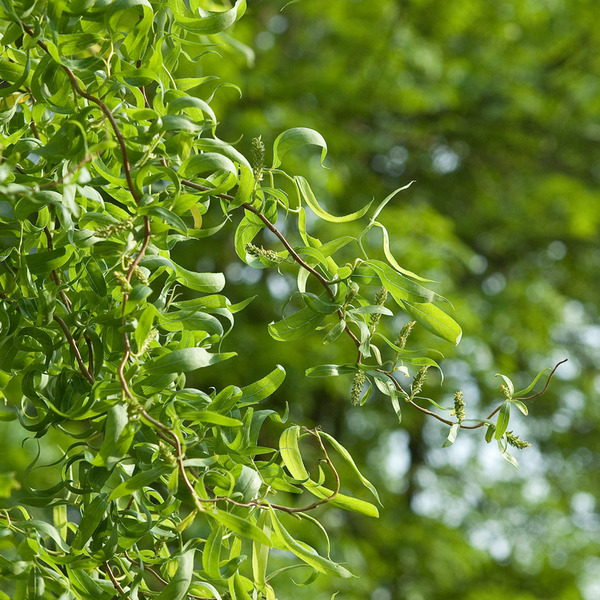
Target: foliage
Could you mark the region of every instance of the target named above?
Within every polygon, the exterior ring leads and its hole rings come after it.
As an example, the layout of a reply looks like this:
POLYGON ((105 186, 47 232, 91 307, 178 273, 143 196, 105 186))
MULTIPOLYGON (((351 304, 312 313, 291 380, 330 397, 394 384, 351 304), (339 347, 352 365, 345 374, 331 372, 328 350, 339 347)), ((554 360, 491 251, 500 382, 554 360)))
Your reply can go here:
POLYGON ((292 127, 275 137, 270 168, 260 136, 254 139, 251 160, 216 134, 218 120, 211 106, 215 75, 189 76, 188 67, 228 43, 241 47, 226 31, 245 13, 244 0, 228 8, 210 3, 149 0, 42 2, 34 4, 2 0, 1 127, 0 385, 10 407, 1 419, 14 420, 40 444, 58 432, 61 448, 54 464, 39 453, 22 476, 4 481, 5 496, 23 484, 18 503, 0 513, 4 535, 1 576, 15 598, 198 598, 276 598, 271 579, 283 571, 300 567, 312 573, 351 577, 350 569, 331 558, 326 528, 310 512, 326 504, 371 517, 378 516, 378 494, 345 447, 327 432, 286 424, 287 415, 259 406, 283 384, 286 368, 278 365, 254 382, 238 382, 233 374, 220 389, 210 388, 210 369, 198 388, 186 386, 186 374, 226 361, 253 362, 236 339, 235 318, 253 299, 232 302, 221 293, 227 284, 222 273, 197 271, 175 262, 177 246, 191 253, 206 238, 220 240, 209 251, 218 258, 223 237, 248 267, 294 275, 298 288, 286 299, 284 317, 267 325, 272 339, 287 343, 318 332, 326 345, 350 344, 354 360, 311 366, 308 377, 352 376, 351 402, 362 406, 375 389, 388 398, 399 420, 406 405, 447 425, 449 446, 460 430, 481 428, 497 441, 503 457, 517 465, 506 447, 527 445, 507 429, 512 406, 526 414, 534 383, 518 392, 504 375, 503 402, 484 418, 468 416, 460 391, 449 409, 421 395, 429 369, 439 369, 439 350, 408 350, 406 346, 415 323, 445 342, 459 343, 462 329, 443 307, 448 301, 427 287, 431 282, 399 265, 390 249, 390 235, 379 218, 401 187, 378 204, 364 227, 324 242, 312 234, 317 222, 354 225, 369 214, 370 204, 340 217, 325 209, 306 178, 281 170, 282 161, 305 145, 319 147, 321 164, 328 150, 324 137, 312 128, 292 127), (375 498, 371 502, 346 492, 342 469, 375 498), (278 444, 266 445, 263 426, 270 421, 282 429, 278 444), (281 569, 268 569, 272 549, 286 552, 290 561, 281 569), (50 467, 55 480, 43 487, 35 483, 38 469, 50 467), (381 326, 382 317, 394 317, 395 337, 381 326), (381 246, 371 251, 372 231, 381 233, 381 246), (291 516, 301 521, 305 535, 299 538, 291 516), (399 383, 411 370, 416 371, 409 386, 399 383))

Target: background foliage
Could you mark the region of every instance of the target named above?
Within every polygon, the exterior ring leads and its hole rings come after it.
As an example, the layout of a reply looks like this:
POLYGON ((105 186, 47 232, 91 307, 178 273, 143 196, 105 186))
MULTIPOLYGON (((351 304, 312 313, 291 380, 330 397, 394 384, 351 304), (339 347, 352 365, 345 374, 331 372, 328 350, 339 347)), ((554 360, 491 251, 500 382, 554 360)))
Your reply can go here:
POLYGON ((416 183, 387 207, 394 254, 409 268, 441 282, 441 292, 452 300, 464 332, 462 343, 442 363, 447 397, 465 377, 470 383, 466 401, 488 403, 495 392, 494 371, 530 373, 566 357, 550 389, 531 409, 536 416, 519 426, 533 446, 522 455, 516 476, 476 441, 462 436, 451 449, 440 450, 442 433, 425 421, 406 414, 403 424, 411 438, 394 429, 366 403, 359 416, 338 414, 348 392, 331 384, 308 393, 300 379, 293 384, 301 399, 291 408, 330 422, 344 443, 381 473, 382 517, 363 529, 365 562, 383 584, 376 598, 449 596, 510 594, 517 598, 593 598, 598 594, 597 566, 598 492, 592 474, 597 467, 598 379, 600 332, 598 328, 598 160, 597 113, 598 33, 592 26, 593 2, 504 2, 493 7, 485 2, 378 2, 376 12, 369 3, 333 1, 324 5, 304 1, 279 12, 282 3, 253 2, 236 35, 257 49, 252 68, 241 59, 229 78, 245 89, 243 99, 219 94, 214 101, 239 108, 226 125, 231 140, 242 130, 252 135, 301 123, 321 131, 330 144, 329 171, 318 171, 309 157, 296 165, 309 171, 313 187, 335 207, 353 209, 415 178, 416 183), (420 518, 414 535, 405 533, 415 512, 420 518), (371 548, 368 539, 389 539, 389 543, 371 548), (485 552, 476 562, 470 544, 485 552), (316 397, 313 410, 306 408, 306 398, 316 397))
MULTIPOLYGON (((341 441, 380 491, 383 505, 379 521, 329 508, 318 515, 333 535, 335 556, 361 575, 359 582, 321 577, 309 587, 287 590, 290 579, 279 575, 279 597, 328 596, 337 589, 346 598, 502 597, 594 598, 597 517, 595 481, 588 475, 596 466, 598 330, 594 268, 598 264, 597 137, 595 78, 598 38, 592 24, 592 3, 504 3, 491 11, 485 2, 379 2, 376 12, 368 2, 303 3, 280 10, 284 2, 252 2, 233 34, 248 46, 232 50, 213 37, 220 55, 179 55, 175 77, 206 77, 198 91, 219 118, 218 137, 239 142, 234 147, 250 157, 252 139, 261 134, 268 148, 279 132, 302 125, 321 131, 330 149, 325 171, 314 148, 285 155, 285 170, 307 176, 319 200, 334 214, 353 212, 415 178, 417 183, 391 200, 382 216, 391 234, 393 254, 409 269, 442 283, 434 287, 452 300, 465 335, 457 349, 439 346, 447 357, 441 364, 446 377, 441 396, 432 373, 424 391, 449 406, 455 389, 463 388, 468 411, 486 413, 499 402, 495 371, 515 373, 523 388, 529 375, 568 356, 549 392, 530 406, 535 418, 517 425, 535 445, 522 456, 519 475, 477 436, 460 435, 453 448, 439 450, 448 431, 413 411, 405 411, 401 430, 388 403, 374 394, 363 407, 349 408, 351 378, 306 379, 303 371, 320 362, 350 363, 356 359, 352 345, 323 345, 319 335, 283 346, 268 339, 265 324, 277 320, 295 283, 289 275, 239 265, 227 226, 209 238, 175 246, 172 260, 193 272, 226 272, 228 296, 234 304, 256 294, 273 300, 254 302, 236 314, 235 345, 253 360, 235 359, 235 382, 228 361, 187 382, 207 391, 247 385, 286 358, 288 379, 269 402, 283 414, 288 403, 291 423, 318 425, 341 441), (234 88, 217 86, 231 80, 244 91, 241 101, 234 88)), ((40 163, 22 164, 21 184, 40 179, 40 168, 56 181, 71 173, 51 169, 62 157, 56 153, 82 129, 75 119, 61 135, 50 122, 40 136, 50 149, 40 163)), ((129 19, 109 17, 97 26, 118 32, 120 68, 136 67, 143 37, 130 36, 127 46, 120 37, 139 13, 143 28, 147 11, 139 2, 129 19)), ((170 142, 155 153, 180 163, 201 130, 162 118, 170 142)), ((12 421, 6 431, 4 461, 20 474, 35 454, 31 441, 17 451, 22 433, 12 421)), ((38 90, 54 106, 73 101, 65 78, 48 61, 38 74, 54 69, 56 88, 38 90)), ((134 124, 154 116, 128 112, 119 110, 129 143, 148 144, 134 124)), ((118 147, 81 147, 68 148, 69 159, 104 150, 121 166, 118 147)), ((113 259, 123 231, 98 243, 101 260, 113 259)), ((98 174, 87 164, 92 176, 127 189, 120 167, 98 174)), ((201 119, 202 137, 211 138, 211 110, 196 106, 191 121, 201 119)), ((8 159, 31 152, 39 145, 14 147, 24 136, 22 131, 5 145, 8 159)), ((415 348, 439 345, 427 331, 415 329, 410 339, 415 348)), ((115 136, 104 133, 106 121, 96 109, 95 144, 115 136)), ((150 85, 158 71, 149 71, 140 80, 115 78, 122 85, 150 85)), ((368 252, 379 252, 381 239, 375 230, 364 239, 368 252)), ((7 123, 20 112, 11 90, 5 107, 7 123)), ((336 235, 357 235, 362 227, 352 223, 336 225, 336 235)), ((275 446, 282 427, 265 430, 262 445, 275 446)), ((130 211, 136 210, 127 191, 113 197, 130 211)), ((203 228, 220 223, 218 211, 205 214, 203 228)), ((5 490, 31 484, 7 475, 5 490)), ((312 235, 329 238, 317 220, 309 223, 312 235)), ((338 465, 343 482, 351 488, 355 475, 338 465)), ((74 270, 61 254, 49 266, 74 270)), ((191 216, 181 213, 188 233, 197 231, 191 216)), ((61 227, 70 213, 53 204, 61 227)), ((115 303, 125 290, 110 278, 115 303)), ((5 80, 16 85, 21 72, 2 73, 5 80)), ((14 29, 3 38, 7 45, 20 32, 14 29)), ((288 525, 307 541, 307 529, 288 525)), ((53 238, 58 249, 74 242, 53 238)), ((103 85, 89 75, 85 85, 103 85)), ((53 460, 44 445, 44 464, 53 460)), ((45 289, 60 290, 45 278, 45 289)), ((34 46, 34 59, 45 55, 34 46)), ((113 223, 98 221, 87 229, 113 223)), ((169 216, 175 231, 182 225, 169 216)), ((265 247, 277 240, 265 236, 265 247)))

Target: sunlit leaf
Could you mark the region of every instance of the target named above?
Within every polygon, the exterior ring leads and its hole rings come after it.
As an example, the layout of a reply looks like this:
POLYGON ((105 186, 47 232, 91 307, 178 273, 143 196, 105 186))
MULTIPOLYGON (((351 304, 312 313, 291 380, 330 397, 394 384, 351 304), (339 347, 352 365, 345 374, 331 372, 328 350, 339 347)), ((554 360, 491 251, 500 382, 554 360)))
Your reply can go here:
POLYGON ((297 147, 305 145, 315 145, 322 148, 321 157, 321 164, 327 153, 327 145, 325 140, 321 134, 311 129, 303 127, 298 127, 287 130, 279 135, 276 139, 273 146, 273 164, 272 168, 276 168, 280 166, 282 157, 289 151, 297 147))
POLYGON ((217 353, 211 353, 203 348, 182 348, 184 349, 175 350, 161 356, 152 359, 144 364, 144 370, 153 374, 184 373, 208 366, 236 356, 235 352, 217 353))

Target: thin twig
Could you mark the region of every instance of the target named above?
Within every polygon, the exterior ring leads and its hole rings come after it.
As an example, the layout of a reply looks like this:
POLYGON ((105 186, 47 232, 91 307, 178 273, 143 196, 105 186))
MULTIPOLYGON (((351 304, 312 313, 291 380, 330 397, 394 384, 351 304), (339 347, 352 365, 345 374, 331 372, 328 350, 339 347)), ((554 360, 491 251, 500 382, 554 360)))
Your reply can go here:
MULTIPOLYGON (((77 94, 91 102, 95 103, 105 115, 111 124, 121 150, 123 167, 129 190, 136 203, 139 203, 140 198, 135 188, 131 175, 131 168, 124 138, 116 121, 112 112, 104 102, 81 88, 76 76, 70 68, 65 65, 60 65, 68 77, 74 90, 77 94)), ((34 32, 26 23, 21 23, 22 27, 29 36, 34 37, 34 32)), ((47 45, 41 40, 37 40, 37 43, 46 53, 50 55, 47 45)))
MULTIPOLYGON (((125 558, 133 565, 144 570, 150 573, 159 581, 164 585, 168 585, 168 581, 163 578, 160 574, 150 567, 144 564, 144 565, 130 557, 125 549, 124 554, 125 558)), ((199 596, 188 592, 186 597, 192 598, 196 600, 212 600, 208 597, 199 596)))
MULTIPOLYGON (((474 425, 467 425, 449 420, 442 417, 434 412, 427 409, 419 405, 411 399, 406 401, 424 414, 428 415, 447 425, 451 426, 457 424, 463 429, 467 429, 471 430, 476 429, 488 424, 487 422, 500 411, 502 404, 496 407, 487 417, 485 421, 481 421, 474 425)), ((514 398, 513 400, 523 401, 532 399, 541 395, 547 391, 551 379, 559 366, 569 359, 565 359, 556 364, 549 376, 547 381, 542 391, 527 397, 514 398)), ((398 381, 388 372, 378 369, 376 370, 385 375, 391 380, 398 391, 404 392, 398 381)))
POLYGON ((103 564, 113 585, 118 592, 123 596, 131 600, 130 596, 127 594, 116 578, 108 562, 106 560, 103 564))
POLYGON ((543 390, 537 393, 527 397, 522 397, 515 399, 522 401, 530 400, 541 395, 545 393, 549 385, 551 379, 559 366, 564 363, 568 361, 568 359, 564 359, 557 363, 553 369, 548 377, 547 381, 543 390))
MULTIPOLYGON (((281 242, 285 248, 296 262, 315 277, 325 289, 332 300, 335 300, 335 294, 329 285, 333 285, 315 269, 306 263, 298 254, 289 243, 283 234, 260 211, 248 203, 242 203, 240 206, 256 215, 265 225, 281 242)), ((181 179, 182 184, 200 191, 210 191, 211 188, 197 184, 186 179, 181 179)), ((346 323, 345 330, 358 348, 360 346, 360 342, 356 336, 349 328, 346 323)), ((234 197, 228 194, 222 193, 216 195, 221 198, 228 200, 234 200, 234 197)), ((342 310, 339 309, 336 312, 341 321, 345 318, 342 310)), ((359 352, 357 361, 360 362, 361 358, 361 353, 359 352)), ((166 162, 163 158, 163 165, 166 162)))
POLYGON ((64 321, 58 316, 54 314, 53 318, 59 325, 68 341, 75 356, 78 365, 81 372, 88 381, 93 385, 95 381, 93 375, 89 372, 84 363, 78 347, 69 329, 64 321))

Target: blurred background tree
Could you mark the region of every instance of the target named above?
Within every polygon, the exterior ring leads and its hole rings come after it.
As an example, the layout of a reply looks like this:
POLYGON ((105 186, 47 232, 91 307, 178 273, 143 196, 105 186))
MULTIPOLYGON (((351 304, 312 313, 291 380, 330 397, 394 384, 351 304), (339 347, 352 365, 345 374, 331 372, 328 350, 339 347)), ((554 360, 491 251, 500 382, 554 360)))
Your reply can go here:
MULTIPOLYGON (((450 3, 439 0, 331 0, 325 3, 307 0, 285 7, 285 1, 250 1, 248 14, 234 34, 256 52, 254 56, 221 48, 194 67, 211 73, 210 61, 228 62, 232 71, 224 79, 238 84, 245 94, 241 99, 230 89, 218 88, 213 105, 230 116, 220 135, 248 149, 253 136, 262 135, 268 144, 279 131, 295 126, 312 127, 324 134, 329 146, 328 171, 321 169, 316 151, 296 158, 293 170, 307 173, 318 195, 332 211, 351 211, 415 179, 415 184, 385 207, 394 253, 404 266, 441 283, 436 288, 453 302, 465 336, 456 350, 449 346, 442 366, 446 378, 441 389, 434 382, 425 389, 435 399, 448 401, 462 384, 469 412, 489 405, 499 397, 494 372, 513 373, 525 384, 527 375, 567 357, 548 392, 536 401, 522 430, 533 446, 520 454, 518 474, 478 437, 461 435, 452 449, 440 449, 445 434, 436 424, 408 411, 400 428, 382 398, 373 398, 362 408, 348 408, 350 381, 304 379, 303 369, 318 362, 334 362, 316 336, 284 349, 296 364, 279 399, 290 404, 292 419, 308 418, 338 437, 377 481, 385 505, 379 522, 336 513, 338 542, 354 563, 358 553, 364 565, 359 582, 323 582, 323 596, 306 587, 306 597, 325 598, 339 588, 341 597, 378 600, 436 598, 597 598, 600 593, 598 546, 599 446, 600 328, 598 324, 600 213, 600 33, 595 25, 596 3, 534 0, 493 3, 477 0, 450 3)), ((234 251, 223 259, 230 283, 237 285, 240 300, 262 285, 271 290, 274 306, 249 306, 243 331, 261 373, 279 359, 282 349, 251 323, 280 317, 279 300, 292 284, 274 273, 251 270, 231 261, 234 251)), ((419 333, 412 342, 427 345, 427 334, 419 333)), ((302 598, 302 588, 289 593, 302 598)))

